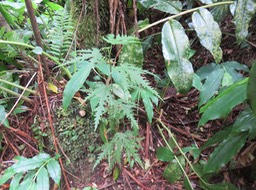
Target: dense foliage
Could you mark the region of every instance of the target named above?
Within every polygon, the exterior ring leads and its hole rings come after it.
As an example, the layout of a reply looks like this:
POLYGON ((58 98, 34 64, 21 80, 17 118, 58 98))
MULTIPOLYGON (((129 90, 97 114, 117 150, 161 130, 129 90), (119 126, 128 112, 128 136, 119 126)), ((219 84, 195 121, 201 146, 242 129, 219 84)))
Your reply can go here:
MULTIPOLYGON (((228 183, 210 184, 210 177, 218 172, 237 155, 247 142, 252 141, 256 136, 256 103, 255 99, 256 91, 256 64, 252 64, 250 70, 247 64, 240 63, 235 60, 227 61, 223 59, 223 52, 221 48, 222 32, 219 24, 224 17, 231 14, 236 28, 235 36, 238 44, 242 46, 250 45, 247 39, 250 34, 249 29, 250 23, 256 12, 256 3, 252 0, 222 1, 201 0, 196 3, 193 1, 137 0, 137 7, 142 16, 149 9, 172 15, 150 24, 148 19, 142 20, 129 29, 128 33, 116 34, 110 34, 102 38, 104 42, 101 48, 77 49, 77 27, 72 19, 68 10, 59 3, 53 3, 48 0, 38 1, 33 1, 33 8, 43 44, 40 48, 34 37, 35 33, 32 18, 27 16, 28 8, 23 1, 4 0, 0 2, 0 98, 0 121, 3 128, 12 128, 9 117, 26 112, 33 103, 31 96, 43 96, 37 89, 40 85, 40 79, 36 83, 34 79, 37 70, 40 76, 41 58, 46 57, 43 67, 49 67, 48 62, 52 64, 52 73, 45 82, 48 88, 48 93, 63 93, 62 105, 64 110, 68 110, 72 101, 78 101, 83 108, 90 110, 91 127, 98 133, 103 143, 96 151, 100 152, 94 166, 98 165, 103 159, 107 159, 109 165, 108 169, 116 171, 122 168, 124 161, 132 167, 136 164, 142 168, 147 169, 139 154, 141 138, 138 133, 139 127, 138 113, 144 113, 146 122, 157 128, 166 146, 157 149, 156 155, 159 160, 169 163, 162 175, 170 184, 183 179, 185 189, 194 189, 186 169, 188 165, 190 172, 194 172, 199 179, 201 188, 206 189, 237 189, 234 185, 228 183), (201 115, 198 124, 199 129, 210 121, 227 117, 236 106, 243 105, 242 110, 231 126, 223 126, 223 129, 211 137, 200 149, 194 144, 188 147, 180 147, 171 131, 155 113, 161 113, 161 106, 160 102, 164 101, 164 90, 159 86, 154 89, 146 76, 160 80, 156 73, 152 73, 143 69, 144 56, 155 34, 140 39, 134 35, 142 32, 163 22, 160 44, 165 62, 166 74, 165 78, 169 78, 179 94, 185 94, 194 88, 200 91, 198 108, 201 115), (195 53, 191 48, 192 39, 188 34, 192 29, 201 45, 209 51, 214 61, 205 65, 194 71, 192 58, 195 53), (210 147, 216 147, 207 160, 203 160, 200 156, 205 149, 210 147), (31 78, 25 87, 20 78, 27 73, 31 78), (54 80, 65 82, 63 92, 59 89, 54 80), (189 153, 196 164, 187 157, 189 153), (183 15, 188 16, 185 21, 181 19, 183 15), (168 133, 168 139, 164 132, 168 133)), ((0 179, 0 185, 12 178, 11 189, 21 188, 34 189, 49 189, 49 175, 58 186, 61 177, 60 166, 55 158, 51 157, 40 148, 41 153, 32 158, 17 157, 18 162, 8 168, 0 179)), ((37 129, 36 135, 45 138, 37 129)), ((0 140, 4 141, 4 135, 0 133, 0 140)), ((127 1, 128 8, 133 1, 127 1)), ((0 152, 4 148, 0 144, 0 152)), ((253 152, 248 153, 253 157, 253 152)))

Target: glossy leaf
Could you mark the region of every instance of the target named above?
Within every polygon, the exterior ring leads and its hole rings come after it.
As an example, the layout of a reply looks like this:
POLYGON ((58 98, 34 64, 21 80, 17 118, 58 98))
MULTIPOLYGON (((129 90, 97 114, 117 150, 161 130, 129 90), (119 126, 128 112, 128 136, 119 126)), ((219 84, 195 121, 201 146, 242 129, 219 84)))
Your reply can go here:
POLYGON ((176 163, 170 163, 165 169, 163 175, 163 176, 168 182, 173 183, 178 180, 180 179, 183 174, 181 169, 179 165, 176 163))
POLYGON ((49 190, 49 178, 47 170, 43 167, 44 168, 40 168, 40 170, 37 176, 37 190, 49 190))
POLYGON ((142 67, 144 58, 143 53, 142 45, 140 41, 136 42, 138 43, 132 43, 124 45, 123 45, 119 58, 118 63, 121 64, 131 64, 140 67, 142 67))
POLYGON ((205 124, 210 120, 212 120, 220 118, 225 118, 235 106, 245 101, 246 97, 246 90, 247 86, 248 78, 234 84, 226 89, 222 92, 215 98, 209 102, 204 106, 200 109, 200 113, 203 113, 200 120, 198 125, 201 126, 205 124))
POLYGON ((59 185, 60 184, 61 174, 61 169, 59 164, 58 161, 57 161, 53 159, 52 159, 48 162, 47 166, 46 166, 50 176, 54 181, 55 183, 59 185))
POLYGON ((255 114, 256 114, 256 63, 254 63, 251 69, 250 73, 249 82, 248 80, 247 95, 248 103, 249 103, 251 107, 255 114))
POLYGON ((233 126, 232 134, 238 134, 247 131, 249 132, 249 139, 252 139, 256 137, 256 129, 255 125, 256 121, 256 116, 252 110, 251 108, 247 108, 239 115, 235 122, 233 126))
POLYGON ((169 148, 165 147, 158 147, 156 151, 157 159, 161 161, 172 161, 174 159, 174 155, 170 150, 169 148))
POLYGON ((214 151, 211 155, 204 169, 205 173, 211 173, 216 172, 223 166, 228 163, 237 152, 243 147, 246 140, 248 136, 248 133, 246 132, 242 133, 240 133, 236 135, 230 135, 229 138, 225 139, 214 151))
POLYGON ((200 8, 198 12, 194 12, 192 16, 192 22, 198 37, 199 37, 200 42, 206 49, 210 51, 214 58, 217 64, 221 61, 222 57, 222 51, 220 47, 221 39, 222 34, 219 26, 217 22, 214 21, 213 17, 210 12, 206 9, 202 8, 200 8))
POLYGON ((63 95, 63 106, 66 110, 69 105, 73 97, 78 90, 82 87, 90 73, 92 68, 94 67, 94 64, 91 62, 85 62, 85 64, 80 70, 75 73, 67 84, 64 90, 63 95))
POLYGON ((210 73, 206 79, 206 80, 203 86, 201 92, 200 90, 199 103, 199 107, 206 103, 210 98, 214 96, 220 87, 224 72, 224 71, 221 66, 217 65, 216 65, 215 69, 210 73))
POLYGON ((213 8, 211 11, 212 16, 213 15, 215 21, 219 23, 229 14, 229 5, 223 5, 214 7, 213 8))
POLYGON ((188 38, 186 35, 182 26, 178 21, 174 20, 170 20, 163 25, 162 32, 162 45, 163 53, 166 63, 168 74, 178 92, 185 93, 190 90, 192 84, 194 71, 193 70, 191 62, 189 61, 190 51, 190 46, 188 38))
POLYGON ((179 13, 182 9, 182 5, 180 1, 175 1, 159 0, 138 0, 138 2, 146 8, 153 8, 161 11, 164 12, 171 14, 175 14, 179 13))
POLYGON ((236 3, 234 19, 234 22, 236 26, 236 37, 239 44, 247 37, 248 33, 249 24, 252 18, 255 14, 256 10, 256 4, 255 0, 237 0, 236 3))

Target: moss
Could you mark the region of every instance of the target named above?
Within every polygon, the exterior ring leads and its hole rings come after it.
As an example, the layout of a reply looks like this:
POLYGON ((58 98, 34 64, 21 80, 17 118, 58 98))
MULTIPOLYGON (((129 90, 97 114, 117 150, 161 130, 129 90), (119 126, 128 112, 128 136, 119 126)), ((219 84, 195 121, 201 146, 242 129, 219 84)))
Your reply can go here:
POLYGON ((54 112, 55 118, 55 132, 61 146, 65 153, 69 158, 72 164, 77 162, 82 159, 91 159, 90 157, 94 155, 91 154, 96 147, 95 146, 98 135, 95 131, 94 133, 93 121, 87 117, 81 117, 78 113, 80 110, 78 103, 72 103, 66 112, 62 107, 57 108, 54 112))
MULTIPOLYGON (((94 4, 94 0, 87 0, 86 8, 85 9, 85 13, 82 17, 79 24, 77 38, 78 36, 78 43, 81 49, 82 48, 89 48, 93 47, 97 45, 97 20, 95 14, 94 4)), ((102 36, 106 35, 108 33, 109 23, 109 17, 108 0, 99 0, 99 16, 100 20, 99 25, 99 32, 98 30, 99 38, 99 43, 103 42, 102 41, 102 36)), ((72 17, 75 21, 76 22, 78 22, 79 18, 83 5, 83 1, 81 0, 72 0, 70 4, 70 9, 72 17)))

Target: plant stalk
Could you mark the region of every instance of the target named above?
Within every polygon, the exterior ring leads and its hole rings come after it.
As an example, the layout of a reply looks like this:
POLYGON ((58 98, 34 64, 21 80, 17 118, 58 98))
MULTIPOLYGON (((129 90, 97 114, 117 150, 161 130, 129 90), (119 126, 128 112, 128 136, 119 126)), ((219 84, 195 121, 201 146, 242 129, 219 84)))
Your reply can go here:
POLYGON ((0 82, 3 82, 4 83, 18 88, 29 92, 35 95, 37 94, 36 91, 29 89, 14 83, 1 79, 0 78, 0 82))
POLYGON ((170 16, 163 19, 157 21, 139 30, 138 29, 138 33, 142 32, 152 27, 169 20, 174 18, 179 17, 183 15, 191 13, 196 11, 200 9, 201 8, 208 8, 216 6, 225 5, 231 4, 235 2, 233 1, 227 1, 223 2, 219 2, 207 5, 202 6, 195 8, 184 11, 179 13, 175 15, 170 16))

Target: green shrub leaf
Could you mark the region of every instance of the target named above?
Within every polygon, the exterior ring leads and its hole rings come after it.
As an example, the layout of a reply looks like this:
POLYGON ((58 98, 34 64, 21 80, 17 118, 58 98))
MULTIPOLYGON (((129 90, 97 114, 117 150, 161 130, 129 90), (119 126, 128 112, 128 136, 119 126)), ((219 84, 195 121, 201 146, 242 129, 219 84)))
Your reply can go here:
POLYGON ((255 125, 256 121, 256 116, 252 110, 251 108, 247 108, 239 115, 235 122, 233 126, 232 134, 235 134, 247 131, 249 132, 249 138, 251 139, 255 138, 256 134, 256 129, 255 125))
POLYGON ((236 26, 236 37, 239 44, 246 38, 248 34, 248 30, 249 24, 252 18, 255 14, 256 10, 256 4, 255 0, 237 0, 236 3, 235 13, 234 18, 234 22, 236 26))
POLYGON ((35 169, 39 167, 46 161, 51 157, 47 154, 43 153, 40 154, 39 154, 30 159, 22 159, 18 161, 18 162, 11 166, 11 167, 15 173, 23 172, 27 172, 26 171, 35 169))
POLYGON ((64 90, 63 95, 63 106, 66 110, 69 105, 73 97, 78 90, 82 87, 90 73, 92 68, 94 67, 94 64, 91 62, 85 62, 83 67, 81 68, 75 73, 67 84, 64 90))
POLYGON ((137 1, 146 8, 153 8, 161 11, 164 12, 171 14, 178 14, 182 9, 182 5, 180 1, 174 1, 158 0, 139 0, 137 1))
POLYGON ((174 20, 170 20, 163 25, 162 32, 162 45, 163 53, 166 63, 168 74, 178 92, 185 93, 190 90, 192 84, 194 71, 193 70, 191 62, 188 60, 190 51, 190 47, 188 38, 186 35, 182 26, 178 21, 174 20))
POLYGON ((248 136, 248 132, 244 132, 236 135, 231 135, 220 144, 214 151, 211 155, 206 165, 205 164, 204 172, 207 173, 211 173, 216 172, 223 166, 229 162, 232 158, 244 145, 248 136))
POLYGON ((222 57, 222 51, 220 47, 221 38, 222 34, 219 26, 217 22, 215 22, 212 15, 207 9, 201 8, 200 8, 198 12, 194 12, 192 16, 192 19, 193 25, 202 45, 208 50, 210 51, 214 58, 217 64, 221 61, 222 57))
POLYGON ((49 188, 49 178, 47 170, 43 167, 44 168, 41 168, 38 174, 37 179, 37 190, 48 190, 49 188))
POLYGON ((7 114, 5 111, 5 110, 4 106, 0 105, 0 123, 4 125, 4 126, 9 128, 10 126, 8 121, 7 118, 5 118, 7 114))
POLYGON ((199 107, 206 103, 211 97, 213 97, 220 87, 224 72, 224 71, 221 66, 217 65, 216 65, 215 69, 208 75, 200 93, 199 100, 199 107))
POLYGON ((61 173, 61 169, 59 164, 56 160, 52 159, 48 162, 47 166, 46 166, 50 176, 54 181, 55 183, 59 185, 60 183, 61 173))
POLYGON ((159 147, 158 149, 157 147, 156 153, 158 160, 163 161, 172 161, 174 159, 174 155, 170 150, 169 148, 165 147, 159 147))
POLYGON ((251 69, 250 73, 249 82, 248 80, 247 95, 248 103, 249 103, 251 107, 255 114, 256 114, 256 97, 255 99, 256 95, 256 63, 254 63, 251 69))
POLYGON ((226 117, 235 106, 245 101, 246 97, 246 90, 247 86, 248 78, 234 84, 226 89, 215 98, 209 102, 204 106, 200 109, 200 113, 203 113, 200 120, 198 125, 201 126, 205 124, 210 120, 212 120, 226 117))
POLYGON ((14 178, 12 180, 10 186, 10 190, 16 190, 19 185, 20 181, 23 176, 23 172, 16 174, 14 178))

